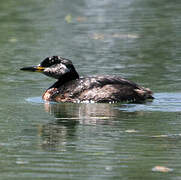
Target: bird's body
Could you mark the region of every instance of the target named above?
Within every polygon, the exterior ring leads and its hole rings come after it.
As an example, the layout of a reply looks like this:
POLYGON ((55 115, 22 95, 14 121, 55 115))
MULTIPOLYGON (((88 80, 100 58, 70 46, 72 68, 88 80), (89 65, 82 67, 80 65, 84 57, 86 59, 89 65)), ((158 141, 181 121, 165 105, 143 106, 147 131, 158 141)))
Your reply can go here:
POLYGON ((83 77, 79 78, 79 76, 74 67, 71 61, 58 56, 54 56, 45 59, 40 65, 34 67, 22 68, 22 70, 37 71, 45 73, 43 74, 59 79, 51 87, 46 90, 42 97, 45 101, 68 102, 72 102, 76 103, 81 102, 111 102, 111 103, 128 101, 129 102, 142 102, 148 99, 153 99, 152 93, 150 89, 142 87, 131 81, 125 79, 119 76, 103 76, 83 77))
POLYGON ((148 89, 143 88, 132 82, 117 76, 97 76, 93 77, 89 77, 81 78, 67 82, 59 86, 52 87, 47 90, 46 91, 43 96, 44 100, 60 102, 123 102, 121 101, 138 102, 143 101, 150 97, 151 97, 151 91, 148 89))

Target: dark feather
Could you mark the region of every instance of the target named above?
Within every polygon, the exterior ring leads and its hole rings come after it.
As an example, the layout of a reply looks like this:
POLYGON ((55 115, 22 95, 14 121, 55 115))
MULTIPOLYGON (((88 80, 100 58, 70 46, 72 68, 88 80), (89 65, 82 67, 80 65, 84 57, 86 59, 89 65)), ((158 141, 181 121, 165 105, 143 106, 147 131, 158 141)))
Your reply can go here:
POLYGON ((20 69, 35 72, 41 72, 46 75, 54 78, 58 80, 49 88, 46 91, 43 95, 43 99, 48 101, 67 102, 93 101, 96 102, 123 102, 121 101, 138 102, 144 101, 147 99, 153 99, 152 92, 147 88, 142 87, 133 82, 118 76, 100 76, 80 78, 71 61, 67 59, 63 58, 59 56, 51 56, 53 57, 48 57, 43 60, 38 66, 33 66, 20 69))
MULTIPOLYGON (((60 86, 57 90, 52 96, 53 100, 57 101, 61 99, 66 99, 66 101, 74 102, 75 101, 86 101, 105 102, 111 102, 130 101, 135 102, 142 101, 146 100, 147 96, 145 95, 149 93, 147 91, 145 88, 141 87, 134 83, 117 76, 94 76, 96 77, 92 77, 82 78, 68 82, 60 86), (142 94, 137 93, 141 90, 142 94), (138 92, 134 90, 139 90, 138 92)), ((152 98, 151 94, 149 98, 152 98)))

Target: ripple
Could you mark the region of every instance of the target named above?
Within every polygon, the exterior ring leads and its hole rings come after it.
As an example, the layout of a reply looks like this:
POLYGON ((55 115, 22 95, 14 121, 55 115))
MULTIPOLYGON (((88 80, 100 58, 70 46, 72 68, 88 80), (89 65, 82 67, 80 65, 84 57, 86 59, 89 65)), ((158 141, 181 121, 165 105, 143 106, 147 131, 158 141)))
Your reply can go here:
MULTIPOLYGON (((155 98, 153 102, 148 102, 144 104, 122 104, 124 105, 120 107, 116 107, 116 109, 118 109, 122 111, 132 112, 139 111, 152 111, 169 112, 180 112, 181 110, 181 93, 155 93, 154 96, 155 98)), ((25 99, 29 102, 32 103, 41 104, 46 102, 40 97, 32 97, 25 99)), ((50 104, 60 104, 55 102, 54 102, 50 102, 50 104)))
POLYGON ((42 97, 31 97, 29 98, 28 98, 25 100, 31 103, 39 103, 37 104, 41 103, 44 103, 46 101, 42 100, 42 97))
POLYGON ((181 110, 181 93, 156 93, 154 94, 155 100, 154 98, 153 102, 148 102, 144 104, 123 104, 125 105, 116 109, 118 109, 122 111, 132 112, 139 111, 152 111, 169 112, 180 112, 181 110))

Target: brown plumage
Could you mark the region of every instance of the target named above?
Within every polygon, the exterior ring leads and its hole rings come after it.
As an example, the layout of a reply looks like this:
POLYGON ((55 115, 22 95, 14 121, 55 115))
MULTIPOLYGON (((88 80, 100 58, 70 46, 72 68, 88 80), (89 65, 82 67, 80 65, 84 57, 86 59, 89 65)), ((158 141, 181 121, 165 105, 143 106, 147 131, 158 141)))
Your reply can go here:
POLYGON ((22 68, 21 70, 25 70, 43 72, 44 74, 58 79, 56 83, 46 90, 42 97, 45 101, 68 102, 111 102, 111 103, 128 101, 129 102, 142 102, 148 99, 153 99, 152 93, 150 89, 146 88, 140 86, 135 83, 125 79, 118 76, 99 76, 80 78, 73 65, 71 61, 57 56, 52 56, 54 57, 49 57, 42 61, 38 66, 22 68))

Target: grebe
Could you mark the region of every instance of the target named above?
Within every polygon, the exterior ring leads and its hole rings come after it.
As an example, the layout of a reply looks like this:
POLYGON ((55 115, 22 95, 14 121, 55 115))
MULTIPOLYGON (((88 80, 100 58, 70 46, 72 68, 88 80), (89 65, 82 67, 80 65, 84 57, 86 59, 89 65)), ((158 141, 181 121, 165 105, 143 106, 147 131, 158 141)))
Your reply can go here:
POLYGON ((76 103, 81 102, 108 102, 112 103, 119 102, 143 102, 148 99, 155 99, 152 95, 152 91, 150 89, 142 87, 133 82, 118 76, 101 76, 83 77, 79 77, 79 75, 75 69, 71 61, 67 59, 63 58, 59 56, 51 56, 53 57, 48 57, 43 60, 40 64, 36 66, 20 68, 22 69, 20 70, 36 72, 41 72, 46 75, 54 78, 58 80, 53 85, 48 88, 42 96, 43 100, 49 101, 64 102, 72 102, 76 103))

